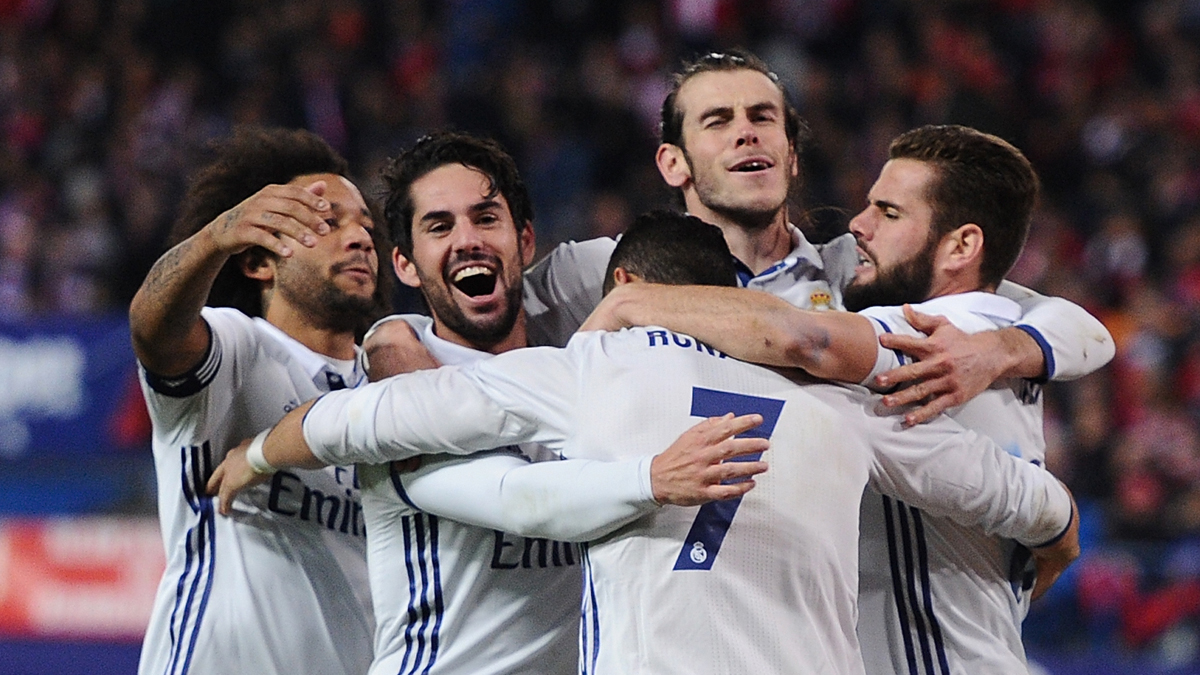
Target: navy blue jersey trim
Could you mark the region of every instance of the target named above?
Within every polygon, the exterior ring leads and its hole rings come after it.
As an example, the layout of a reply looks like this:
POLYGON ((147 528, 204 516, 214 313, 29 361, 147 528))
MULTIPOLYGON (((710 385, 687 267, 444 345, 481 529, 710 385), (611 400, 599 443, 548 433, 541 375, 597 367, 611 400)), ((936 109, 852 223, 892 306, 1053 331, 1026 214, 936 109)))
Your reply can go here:
POLYGON ((170 656, 165 675, 186 675, 189 671, 212 588, 216 554, 215 515, 212 498, 203 495, 200 480, 211 473, 213 461, 209 444, 205 442, 202 446, 181 447, 181 479, 183 491, 189 506, 198 517, 197 522, 185 535, 185 564, 176 586, 176 595, 170 618, 169 631, 171 641, 170 656))
POLYGON ((1042 352, 1045 364, 1045 377, 1032 378, 1032 381, 1039 383, 1044 383, 1054 378, 1056 370, 1056 364, 1052 347, 1043 335, 1034 327, 1024 324, 1016 324, 1014 327, 1027 333, 1035 340, 1042 352))
MULTIPOLYGON (((910 359, 905 353, 898 349, 891 349, 896 356, 900 365, 906 365, 910 359)), ((868 317, 875 321, 882 327, 885 332, 890 334, 894 332, 886 322, 874 317, 868 317)))
POLYGON ((889 496, 882 497, 887 536, 889 559, 895 604, 904 644, 909 675, 919 675, 912 636, 909 626, 908 615, 904 607, 904 592, 899 563, 899 556, 893 515, 892 500, 889 496))
POLYGON ((414 509, 421 510, 410 499, 404 487, 399 473, 395 468, 393 463, 389 463, 389 475, 393 486, 398 496, 405 504, 414 509))
POLYGON ((1070 529, 1075 519, 1078 515, 1073 504, 1072 503, 1070 517, 1066 526, 1063 528, 1061 532, 1046 542, 1031 547, 1029 548, 1038 549, 1053 545, 1059 542, 1067 533, 1070 529))
POLYGON ((939 672, 945 675, 951 673, 943 634, 933 606, 931 577, 929 567, 927 538, 924 531, 923 514, 916 508, 884 496, 883 505, 894 598, 907 664, 907 675, 934 675, 939 672))
POLYGON ((183 398, 191 396, 201 391, 216 377, 221 361, 221 351, 210 326, 205 322, 209 335, 209 343, 204 357, 189 371, 177 376, 163 376, 144 370, 147 384, 157 393, 171 398, 183 398))
POLYGON ((404 675, 428 674, 439 656, 440 629, 444 613, 444 603, 440 572, 437 517, 424 514, 417 514, 401 518, 405 547, 405 563, 409 581, 409 601, 407 609, 408 620, 405 627, 405 651, 397 674, 404 675))
POLYGON ((932 604, 932 593, 928 559, 927 541, 924 531, 922 513, 914 507, 910 507, 913 521, 915 538, 917 543, 919 564, 923 594, 924 607, 941 670, 944 675, 949 675, 950 671, 946 654, 944 638, 932 604))

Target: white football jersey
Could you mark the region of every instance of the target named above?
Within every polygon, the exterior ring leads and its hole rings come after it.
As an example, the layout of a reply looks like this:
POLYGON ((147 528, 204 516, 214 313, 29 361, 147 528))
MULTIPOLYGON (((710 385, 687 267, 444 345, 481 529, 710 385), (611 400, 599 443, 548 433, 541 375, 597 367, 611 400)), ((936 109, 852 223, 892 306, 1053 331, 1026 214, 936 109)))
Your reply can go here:
POLYGON ((325 462, 362 461, 378 463, 423 452, 470 452, 504 443, 541 442, 572 457, 617 460, 657 454, 699 419, 729 412, 762 414, 766 422, 753 433, 770 437, 769 470, 745 498, 689 508, 665 507, 585 547, 584 615, 580 631, 581 672, 615 674, 733 672, 774 673, 861 673, 863 669, 856 633, 858 506, 868 480, 886 494, 1023 541, 1041 542, 1058 533, 1070 517, 1069 498, 1058 483, 1039 468, 1018 460, 946 418, 900 433, 896 419, 874 413, 874 400, 864 389, 823 384, 802 385, 771 370, 735 361, 685 336, 654 328, 577 335, 565 350, 534 348, 506 353, 466 368, 446 368, 403 376, 322 397, 305 418, 304 434, 313 452, 325 462))
MULTIPOLYGON (((1021 623, 1027 612, 1033 579, 1027 548, 945 518, 925 513, 898 500, 868 491, 863 502, 860 560, 859 633, 868 674, 951 675, 1027 673, 1026 659, 1021 639, 1021 623)), ((949 413, 964 426, 988 436, 1011 455, 1040 465, 1044 458, 1040 385, 1021 379, 997 381, 988 390, 949 413)), ((913 306, 920 312, 945 317, 968 334, 1013 325, 1021 316, 1017 303, 990 293, 974 292, 940 297, 913 306)), ((908 324, 900 307, 875 307, 860 312, 873 320, 877 330, 910 335, 922 335, 908 324)), ((907 357, 882 349, 874 372, 882 372, 907 362, 907 357)))
MULTIPOLYGON (((517 480, 502 467, 528 465, 530 460, 556 460, 558 456, 539 446, 526 444, 520 452, 515 448, 472 459, 428 458, 421 472, 400 474, 388 464, 359 465, 364 513, 369 530, 368 557, 377 618, 376 655, 370 673, 558 674, 575 673, 582 583, 580 551, 575 543, 522 536, 463 522, 490 523, 535 522, 539 507, 563 512, 545 514, 547 518, 576 512, 581 529, 563 534, 587 535, 596 518, 609 530, 657 507, 649 491, 649 463, 597 468, 605 474, 577 475, 574 481, 562 474, 548 477, 550 484, 506 500, 491 498, 517 480), (600 505, 588 500, 571 509, 564 502, 587 497, 595 481, 603 481, 608 494, 599 496, 600 505), (614 513, 613 505, 632 504, 627 510, 614 513), (558 500, 549 496, 560 488, 558 500)), ((491 355, 437 338, 430 318, 407 316, 408 320, 435 358, 447 365, 468 364, 491 355)), ((571 469, 565 461, 549 469, 571 469)))
POLYGON ((143 389, 152 421, 160 523, 167 559, 141 655, 139 675, 165 675, 245 673, 296 673, 360 675, 371 664, 372 623, 365 555, 365 528, 354 469, 337 467, 316 471, 290 470, 277 472, 269 483, 246 490, 236 499, 231 517, 217 516, 213 499, 205 495, 206 482, 229 448, 275 424, 286 412, 330 389, 355 385, 366 379, 353 362, 337 362, 312 352, 261 319, 252 319, 236 310, 207 308, 201 311, 211 330, 211 349, 201 364, 191 373, 169 380, 141 371, 143 389))
MULTIPOLYGON (((524 295, 530 344, 563 346, 601 300, 605 269, 616 242, 611 238, 561 244, 526 273, 524 295)), ((1035 339, 1043 353, 1048 379, 1069 380, 1081 377, 1105 365, 1115 354, 1115 344, 1103 325, 1079 306, 1061 298, 1045 296, 1007 281, 1001 283, 996 293, 1018 302, 1023 312, 1019 326, 1035 339)), ((812 245, 798 228, 788 225, 794 247, 784 259, 756 275, 735 259, 740 286, 771 293, 804 310, 843 309, 842 291, 853 279, 858 259, 853 234, 843 234, 824 244, 812 245)))

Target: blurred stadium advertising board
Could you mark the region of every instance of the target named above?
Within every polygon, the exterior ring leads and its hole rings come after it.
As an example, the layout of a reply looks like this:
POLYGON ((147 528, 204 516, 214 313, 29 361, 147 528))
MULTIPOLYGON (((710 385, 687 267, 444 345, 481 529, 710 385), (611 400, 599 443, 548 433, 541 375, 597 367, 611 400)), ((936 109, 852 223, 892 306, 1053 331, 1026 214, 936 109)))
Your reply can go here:
POLYGON ((91 518, 10 519, 0 521, 0 638, 78 638, 108 640, 140 640, 148 623, 156 588, 166 563, 159 527, 154 518, 91 518))
POLYGON ((132 352, 127 317, 117 314, 92 317, 47 317, 18 322, 0 320, 0 459, 16 460, 46 455, 64 457, 116 452, 144 444, 148 436, 142 399, 136 377, 136 363, 132 352))

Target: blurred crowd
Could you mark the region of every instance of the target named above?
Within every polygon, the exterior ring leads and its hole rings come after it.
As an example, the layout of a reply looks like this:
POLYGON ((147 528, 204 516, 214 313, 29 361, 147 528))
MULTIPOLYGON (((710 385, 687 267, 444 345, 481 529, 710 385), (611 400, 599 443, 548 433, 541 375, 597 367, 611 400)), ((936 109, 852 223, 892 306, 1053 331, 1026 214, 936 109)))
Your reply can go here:
POLYGON ((1076 301, 1100 316, 1116 338, 1118 354, 1110 368, 1080 381, 1047 387, 1048 462, 1075 492, 1085 516, 1085 556, 1031 621, 1030 640, 1126 645, 1188 660, 1200 653, 1200 186, 1200 0, 304 0, 0 0, 0 318, 122 311, 162 246, 183 189, 207 142, 241 124, 287 125, 315 130, 347 156, 369 194, 378 190, 381 163, 427 131, 448 126, 492 135, 516 156, 534 198, 536 228, 542 251, 557 242, 619 232, 636 213, 670 199, 653 166, 658 111, 671 73, 686 56, 722 47, 747 46, 774 66, 810 127, 793 218, 820 241, 843 231, 884 161, 889 138, 918 124, 955 122, 1001 135, 1025 150, 1044 180, 1044 193, 1026 249, 1011 279, 1076 301))

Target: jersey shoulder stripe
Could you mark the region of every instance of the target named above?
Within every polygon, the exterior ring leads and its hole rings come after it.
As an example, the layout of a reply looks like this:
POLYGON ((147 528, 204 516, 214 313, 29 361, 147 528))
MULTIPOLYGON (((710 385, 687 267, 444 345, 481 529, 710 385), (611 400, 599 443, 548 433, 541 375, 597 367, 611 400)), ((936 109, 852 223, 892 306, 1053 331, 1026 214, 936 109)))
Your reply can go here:
POLYGON ((150 388, 161 395, 176 398, 186 398, 199 392, 212 382, 218 372, 221 361, 221 352, 220 343, 215 334, 210 327, 209 331, 210 339, 207 353, 197 366, 190 371, 179 376, 167 377, 161 376, 144 369, 146 381, 150 388))

